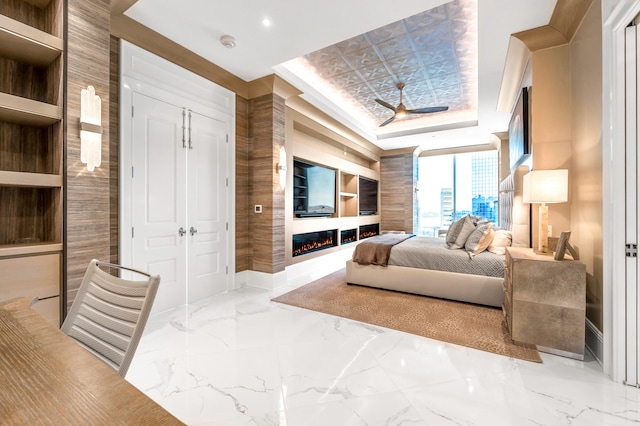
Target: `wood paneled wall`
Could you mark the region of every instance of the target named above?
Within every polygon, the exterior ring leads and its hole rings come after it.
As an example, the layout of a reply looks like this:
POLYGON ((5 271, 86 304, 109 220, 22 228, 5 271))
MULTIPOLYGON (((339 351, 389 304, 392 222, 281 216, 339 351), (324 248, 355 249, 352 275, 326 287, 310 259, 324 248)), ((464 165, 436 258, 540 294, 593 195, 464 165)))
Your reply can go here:
POLYGON ((236 212, 235 217, 236 221, 235 250, 235 271, 238 272, 244 271, 249 269, 250 261, 250 246, 249 215, 251 214, 250 199, 249 137, 249 102, 240 96, 236 96, 236 174, 235 178, 236 186, 236 212))
POLYGON ((415 213, 417 209, 417 198, 414 191, 417 183, 417 156, 413 153, 407 153, 381 157, 380 168, 380 175, 381 231, 403 231, 409 233, 413 233, 417 226, 417 218, 415 213))
POLYGON ((120 103, 119 96, 120 91, 119 66, 120 53, 119 50, 119 39, 112 36, 110 39, 110 74, 109 103, 109 126, 110 130, 109 147, 109 170, 110 202, 110 263, 119 264, 119 157, 119 145, 120 141, 119 120, 119 107, 120 103))
POLYGON ((284 190, 279 187, 279 180, 276 168, 279 158, 279 152, 285 141, 285 99, 273 93, 253 99, 249 102, 249 134, 250 198, 252 204, 249 209, 250 255, 250 269, 258 272, 273 273, 285 271, 285 249, 284 190), (254 205, 262 205, 262 213, 254 213, 254 205))
POLYGON ((65 242, 66 248, 65 252, 66 302, 68 308, 74 299, 89 261, 93 258, 105 261, 110 260, 110 241, 109 156, 109 148, 110 134, 108 109, 110 104, 109 80, 110 36, 109 32, 110 20, 109 0, 67 0, 67 59, 65 124, 66 122, 65 181, 66 201, 65 242), (89 85, 94 86, 102 101, 102 164, 92 172, 87 171, 86 166, 80 160, 79 120, 80 116, 80 98, 81 90, 89 85))

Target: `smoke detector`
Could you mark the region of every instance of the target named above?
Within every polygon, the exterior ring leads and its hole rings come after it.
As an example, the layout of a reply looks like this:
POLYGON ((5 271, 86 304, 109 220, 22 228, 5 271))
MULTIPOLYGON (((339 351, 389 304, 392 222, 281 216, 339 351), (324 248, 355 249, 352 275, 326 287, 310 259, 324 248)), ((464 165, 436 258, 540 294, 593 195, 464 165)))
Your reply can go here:
POLYGON ((221 35, 220 40, 221 44, 227 48, 232 48, 236 46, 236 42, 234 37, 230 35, 221 35))

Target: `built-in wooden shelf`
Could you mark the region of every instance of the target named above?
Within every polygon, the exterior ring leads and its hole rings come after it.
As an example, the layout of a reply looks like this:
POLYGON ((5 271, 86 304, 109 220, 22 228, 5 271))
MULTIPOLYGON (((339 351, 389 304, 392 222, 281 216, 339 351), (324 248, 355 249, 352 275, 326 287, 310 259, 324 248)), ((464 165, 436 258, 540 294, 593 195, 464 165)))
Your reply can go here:
POLYGON ((62 277, 62 256, 64 252, 63 217, 64 197, 62 163, 64 139, 63 132, 63 79, 65 74, 63 30, 66 4, 66 0, 1 0, 3 4, 0 20, 0 63, 4 72, 0 93, 0 132, 2 136, 2 152, 0 159, 0 274, 7 279, 0 286, 0 300, 16 296, 46 298, 46 302, 37 304, 36 308, 47 315, 53 324, 60 326, 64 285, 62 277))
POLYGON ((357 195, 356 193, 340 192, 340 196, 343 197, 351 198, 352 197, 357 197, 357 195))
POLYGON ((61 55, 64 48, 64 43, 62 39, 27 25, 3 15, 0 15, 0 55, 19 61, 40 66, 48 65, 61 55))
POLYGON ((63 115, 63 111, 62 107, 25 98, 4 93, 0 93, 0 120, 15 123, 36 126, 49 126, 61 120, 63 115))
POLYGON ((49 188, 57 188, 62 187, 63 180, 62 175, 47 174, 39 173, 31 173, 7 171, 0 170, 0 186, 28 187, 49 188))
POLYGON ((37 7, 43 8, 47 6, 51 3, 51 0, 22 0, 37 7))
POLYGON ((19 256, 26 255, 50 253, 51 252, 60 252, 63 248, 63 244, 61 243, 41 242, 43 243, 29 244, 10 244, 0 245, 0 257, 19 256))

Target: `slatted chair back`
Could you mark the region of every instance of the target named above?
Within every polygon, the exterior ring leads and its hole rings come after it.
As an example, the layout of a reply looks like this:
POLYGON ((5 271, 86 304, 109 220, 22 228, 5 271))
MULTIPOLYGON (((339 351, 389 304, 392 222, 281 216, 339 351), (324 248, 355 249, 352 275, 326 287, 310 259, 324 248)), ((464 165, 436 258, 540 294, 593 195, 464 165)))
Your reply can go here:
POLYGON ((61 328, 63 332, 71 337, 124 377, 126 374, 143 332, 161 279, 158 275, 150 275, 140 271, 112 264, 99 262, 93 259, 90 263, 75 299, 61 328), (143 275, 147 279, 138 281, 119 278, 104 271, 100 267, 124 269, 143 275))

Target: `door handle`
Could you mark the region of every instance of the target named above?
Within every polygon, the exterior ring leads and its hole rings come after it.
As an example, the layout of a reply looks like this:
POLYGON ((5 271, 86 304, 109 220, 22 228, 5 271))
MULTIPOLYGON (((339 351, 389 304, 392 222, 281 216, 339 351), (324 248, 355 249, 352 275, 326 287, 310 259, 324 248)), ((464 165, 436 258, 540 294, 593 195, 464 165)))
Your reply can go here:
POLYGON ((194 227, 193 226, 190 228, 190 232, 192 236, 199 231, 194 227))
POLYGON ((183 237, 186 233, 186 232, 183 227, 180 227, 180 229, 178 231, 180 237, 183 237))

